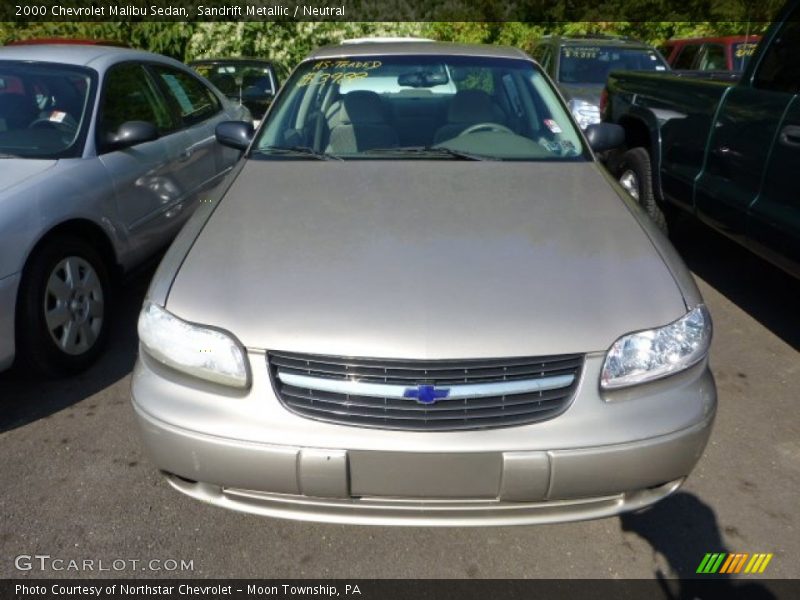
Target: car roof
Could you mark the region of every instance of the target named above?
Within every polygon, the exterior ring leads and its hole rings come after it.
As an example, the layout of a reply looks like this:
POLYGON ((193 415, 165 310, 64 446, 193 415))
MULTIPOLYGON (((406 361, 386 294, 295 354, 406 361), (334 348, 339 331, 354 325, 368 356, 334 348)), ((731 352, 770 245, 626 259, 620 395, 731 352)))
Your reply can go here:
POLYGON ((738 35, 714 37, 677 38, 668 40, 665 44, 672 45, 679 43, 697 43, 720 42, 725 43, 748 42, 756 43, 761 40, 761 35, 752 34, 750 35, 738 35))
POLYGON ((651 48, 650 44, 634 39, 625 37, 605 36, 563 36, 554 35, 541 38, 544 41, 555 41, 563 45, 585 45, 589 43, 600 46, 627 47, 638 48, 651 48))
POLYGON ((26 39, 13 40, 6 43, 6 45, 52 45, 57 44, 80 45, 97 45, 130 48, 126 43, 113 40, 87 39, 77 38, 28 38, 26 39))
POLYGON ((516 48, 504 46, 477 44, 459 44, 442 42, 420 41, 381 41, 372 42, 360 42, 356 44, 350 43, 325 46, 314 51, 307 56, 305 60, 314 60, 318 59, 362 56, 391 55, 424 55, 489 57, 509 59, 530 59, 523 51, 516 48))
POLYGON ((197 59, 186 63, 191 66, 193 65, 208 64, 221 64, 244 63, 257 63, 270 66, 274 63, 266 59, 250 57, 228 57, 224 58, 207 58, 197 59))
POLYGON ((115 63, 128 60, 136 60, 161 62, 176 66, 184 66, 180 62, 162 55, 134 49, 92 44, 88 45, 70 43, 68 44, 46 44, 16 45, 0 47, 0 60, 12 60, 46 62, 91 67, 98 70, 102 70, 115 63))

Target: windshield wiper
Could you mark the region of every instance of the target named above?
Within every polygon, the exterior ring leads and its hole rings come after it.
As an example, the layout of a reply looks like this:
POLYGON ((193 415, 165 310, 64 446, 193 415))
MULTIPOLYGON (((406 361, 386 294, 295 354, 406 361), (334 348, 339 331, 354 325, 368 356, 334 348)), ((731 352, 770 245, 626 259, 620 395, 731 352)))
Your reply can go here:
POLYGON ((344 160, 339 157, 328 153, 315 151, 314 149, 304 146, 266 146, 268 147, 258 149, 256 153, 269 154, 289 154, 307 156, 314 159, 321 160, 344 160))
POLYGON ((494 161, 499 159, 491 156, 456 150, 443 146, 410 146, 406 147, 386 148, 378 148, 365 151, 365 153, 388 154, 414 155, 421 156, 444 156, 462 160, 487 161, 485 160, 494 161))

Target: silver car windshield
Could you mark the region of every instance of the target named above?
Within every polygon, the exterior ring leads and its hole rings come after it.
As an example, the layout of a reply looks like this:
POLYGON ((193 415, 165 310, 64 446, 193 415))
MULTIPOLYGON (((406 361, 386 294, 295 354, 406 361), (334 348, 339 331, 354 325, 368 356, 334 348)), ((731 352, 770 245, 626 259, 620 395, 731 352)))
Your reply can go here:
POLYGON ((63 65, 29 63, 13 61, 0 61, 0 156, 31 158, 57 158, 79 155, 82 150, 81 134, 88 110, 92 87, 92 78, 87 70, 63 65))
POLYGON ((464 56, 415 56, 375 55, 303 62, 285 85, 254 146, 253 158, 276 159, 375 159, 412 160, 417 159, 571 161, 589 159, 580 134, 547 80, 533 63, 526 60, 464 56))

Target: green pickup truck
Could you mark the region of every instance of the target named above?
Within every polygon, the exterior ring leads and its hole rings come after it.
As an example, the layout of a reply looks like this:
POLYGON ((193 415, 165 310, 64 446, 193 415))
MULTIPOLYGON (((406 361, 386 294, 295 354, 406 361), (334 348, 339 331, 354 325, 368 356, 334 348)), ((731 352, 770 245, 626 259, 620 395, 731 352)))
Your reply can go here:
POLYGON ((611 73, 601 103, 602 119, 621 125, 626 131, 626 146, 607 158, 608 169, 664 230, 671 214, 681 210, 693 215, 796 277, 800 277, 800 80, 800 0, 791 0, 770 28, 737 83, 682 77, 668 74, 623 72, 611 73))

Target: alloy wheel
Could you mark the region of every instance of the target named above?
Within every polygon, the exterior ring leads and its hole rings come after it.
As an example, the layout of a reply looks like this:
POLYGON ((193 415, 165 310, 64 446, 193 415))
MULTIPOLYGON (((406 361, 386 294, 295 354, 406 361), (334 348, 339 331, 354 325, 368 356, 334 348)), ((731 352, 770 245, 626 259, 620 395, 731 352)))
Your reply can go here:
POLYGON ((80 355, 92 348, 96 342, 103 326, 104 302, 102 283, 96 271, 89 262, 79 256, 68 256, 59 261, 48 277, 45 291, 44 308, 46 326, 51 337, 61 351, 70 355, 80 355))

